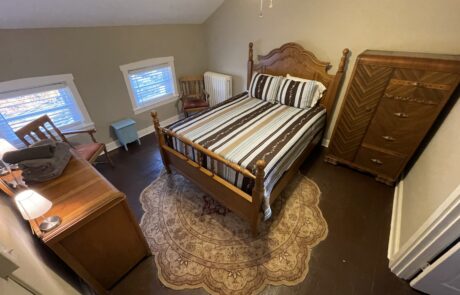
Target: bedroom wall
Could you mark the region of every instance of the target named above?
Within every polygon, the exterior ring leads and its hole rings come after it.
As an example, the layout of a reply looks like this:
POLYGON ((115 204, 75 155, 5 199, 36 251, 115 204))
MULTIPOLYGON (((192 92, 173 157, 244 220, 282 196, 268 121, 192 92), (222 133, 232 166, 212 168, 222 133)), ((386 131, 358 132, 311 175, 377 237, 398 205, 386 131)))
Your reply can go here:
POLYGON ((449 196, 460 184, 460 139, 458 126, 460 126, 460 100, 458 100, 445 119, 443 123, 416 162, 403 181, 401 199, 401 212, 399 246, 402 247, 433 213, 449 196))
MULTIPOLYGON (((97 139, 106 143, 113 140, 109 132, 111 122, 128 117, 134 118, 138 124, 138 130, 152 125, 148 111, 135 116, 119 65, 154 57, 174 56, 176 76, 205 72, 207 62, 203 25, 158 25, 154 26, 133 26, 86 28, 30 29, 0 30, 0 81, 39 76, 72 73, 79 92, 97 129, 97 139)), ((177 115, 178 111, 174 102, 157 108, 161 121, 177 115)))
MULTIPOLYGON (((258 18, 258 0, 228 0, 206 21, 205 26, 208 49, 208 63, 209 69, 234 75, 234 93, 241 91, 245 88, 246 75, 247 47, 249 42, 254 41, 255 54, 266 54, 270 50, 290 41, 297 42, 316 54, 318 58, 332 63, 331 73, 336 71, 343 48, 348 47, 352 53, 344 86, 346 86, 357 55, 366 49, 414 51, 438 53, 460 53, 458 37, 460 2, 456 0, 427 1, 413 0, 402 1, 396 0, 379 1, 373 0, 338 1, 334 0, 274 0, 274 9, 264 8, 264 18, 258 18)), ((338 105, 339 108, 345 91, 342 91, 338 105)), ((329 128, 326 138, 330 137, 333 128, 329 128)), ((333 123, 337 114, 336 110, 333 123)))

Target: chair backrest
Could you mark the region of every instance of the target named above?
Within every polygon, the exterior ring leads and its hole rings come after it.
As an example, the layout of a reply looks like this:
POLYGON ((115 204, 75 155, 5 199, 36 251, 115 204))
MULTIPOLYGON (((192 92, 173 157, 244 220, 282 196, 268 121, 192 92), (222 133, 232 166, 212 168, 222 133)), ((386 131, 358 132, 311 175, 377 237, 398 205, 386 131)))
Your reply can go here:
POLYGON ((48 116, 49 115, 43 115, 19 129, 15 132, 19 139, 27 146, 44 139, 52 139, 56 141, 61 141, 68 142, 64 135, 61 132, 54 124, 48 116))
POLYGON ((180 86, 181 96, 193 96, 202 97, 205 92, 204 76, 200 75, 196 75, 198 76, 189 76, 183 77, 179 79, 180 86))

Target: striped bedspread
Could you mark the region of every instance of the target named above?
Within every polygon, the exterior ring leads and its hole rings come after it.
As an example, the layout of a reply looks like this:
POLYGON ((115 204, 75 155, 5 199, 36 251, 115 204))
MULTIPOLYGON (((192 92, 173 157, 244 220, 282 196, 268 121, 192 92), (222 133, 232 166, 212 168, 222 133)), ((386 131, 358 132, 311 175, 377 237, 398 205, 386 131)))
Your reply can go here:
MULTIPOLYGON (((265 199, 263 203, 265 218, 269 218, 271 214, 269 199, 270 193, 276 183, 317 134, 324 128, 326 120, 326 111, 321 105, 308 109, 301 109, 279 104, 275 104, 255 98, 248 97, 247 93, 242 93, 200 113, 167 126, 166 128, 218 154, 224 158, 240 165, 255 173, 257 160, 262 159, 266 160, 265 177, 265 199)), ((215 173, 246 192, 250 194, 254 184, 252 180, 219 163, 215 162, 213 165, 215 173)), ((183 145, 172 137, 167 137, 167 144, 178 152, 185 153, 183 145)), ((188 147, 189 157, 196 161, 198 157, 196 151, 188 147)), ((211 164, 211 159, 203 157, 202 165, 210 170, 211 164)))

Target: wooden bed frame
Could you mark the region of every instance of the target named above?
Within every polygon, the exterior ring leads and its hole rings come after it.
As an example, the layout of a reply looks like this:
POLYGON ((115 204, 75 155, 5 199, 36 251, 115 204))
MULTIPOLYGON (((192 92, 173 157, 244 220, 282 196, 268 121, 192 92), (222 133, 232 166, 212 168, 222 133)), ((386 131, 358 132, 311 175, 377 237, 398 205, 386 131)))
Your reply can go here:
MULTIPOLYGON (((258 225, 260 221, 261 204, 264 198, 264 169, 266 165, 264 160, 257 160, 255 174, 235 163, 228 161, 217 154, 165 128, 161 128, 156 111, 151 113, 163 163, 168 174, 171 165, 205 192, 251 224, 251 230, 255 236, 258 232, 258 225), (255 184, 251 196, 219 176, 212 171, 214 167, 209 170, 200 165, 203 154, 254 180, 255 184), (186 152, 182 154, 165 144, 166 136, 174 137, 182 143, 186 152), (186 155, 189 148, 197 150, 199 155, 197 161, 193 161, 186 155)), ((249 43, 249 57, 247 67, 247 78, 248 88, 254 71, 268 74, 284 76, 288 74, 299 77, 322 82, 328 89, 319 103, 326 108, 328 114, 332 113, 340 84, 341 84, 349 50, 344 48, 337 73, 333 75, 327 74, 330 64, 319 60, 312 53, 295 43, 287 43, 263 56, 258 56, 258 64, 253 63, 253 43, 249 43)), ((272 190, 270 197, 270 204, 272 204, 290 181, 295 177, 299 168, 322 137, 322 131, 317 133, 313 140, 280 179, 272 190)))

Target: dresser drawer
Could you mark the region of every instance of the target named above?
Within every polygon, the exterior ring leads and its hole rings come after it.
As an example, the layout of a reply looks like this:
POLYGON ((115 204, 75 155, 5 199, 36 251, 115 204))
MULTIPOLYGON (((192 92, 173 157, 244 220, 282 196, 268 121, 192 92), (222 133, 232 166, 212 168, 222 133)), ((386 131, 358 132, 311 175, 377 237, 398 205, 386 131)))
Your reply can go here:
POLYGON ((448 96, 450 89, 446 90, 434 89, 412 86, 403 85, 399 84, 393 80, 389 84, 387 88, 385 89, 384 98, 387 98, 397 100, 404 102, 412 102, 422 104, 433 105, 442 104, 448 96))
POLYGON ((393 72, 392 79, 415 82, 417 83, 416 86, 422 86, 427 87, 438 88, 451 87, 457 85, 458 75, 450 72, 440 72, 424 70, 408 69, 399 68, 395 68, 393 72))
POLYGON ((396 178, 399 174, 400 169, 402 168, 405 162, 405 157, 399 156, 394 155, 382 152, 371 148, 367 148, 362 146, 358 152, 355 159, 355 163, 359 166, 376 174, 388 176, 390 178, 396 178))
POLYGON ((387 98, 383 98, 368 129, 363 141, 366 145, 370 145, 407 155, 413 152, 425 135, 427 131, 438 114, 439 110, 438 106, 407 102, 403 102, 387 98))
POLYGON ((451 73, 437 72, 406 69, 395 69, 387 87, 385 91, 384 97, 409 102, 415 102, 423 104, 438 104, 442 103, 447 99, 449 94, 453 87, 455 87, 458 80, 458 75, 451 73))

